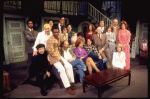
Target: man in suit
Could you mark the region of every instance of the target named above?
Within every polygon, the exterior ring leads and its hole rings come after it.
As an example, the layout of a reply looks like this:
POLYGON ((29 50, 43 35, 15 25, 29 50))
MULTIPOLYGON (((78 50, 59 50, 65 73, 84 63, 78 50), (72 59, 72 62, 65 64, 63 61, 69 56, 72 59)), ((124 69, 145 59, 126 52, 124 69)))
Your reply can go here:
POLYGON ((60 46, 59 37, 59 31, 58 27, 54 26, 53 26, 52 30, 53 34, 47 41, 47 50, 50 63, 50 65, 53 65, 58 71, 60 75, 60 77, 65 88, 65 89, 69 94, 73 95, 76 93, 72 90, 76 89, 73 85, 72 87, 70 83, 74 83, 74 79, 73 68, 71 64, 60 55, 59 50, 59 44, 60 46))
POLYGON ((106 33, 106 27, 104 25, 104 20, 101 20, 99 23, 100 28, 102 29, 102 33, 106 33))
POLYGON ((64 17, 60 17, 58 25, 59 31, 59 33, 63 33, 61 31, 61 27, 66 25, 65 22, 65 18, 64 17))
POLYGON ((118 39, 119 29, 120 29, 118 25, 117 27, 118 23, 118 20, 116 19, 114 19, 112 25, 113 23, 113 32, 115 33, 116 37, 116 46, 118 43, 118 39))
POLYGON ((97 30, 97 34, 94 34, 92 38, 93 42, 94 46, 95 45, 99 52, 102 57, 108 60, 107 64, 106 62, 107 68, 107 69, 110 68, 112 68, 112 62, 111 55, 108 47, 108 43, 107 36, 104 32, 102 35, 102 31, 101 27, 98 27, 97 30))
POLYGON ((34 30, 33 29, 33 21, 29 20, 27 22, 28 29, 27 29, 23 32, 25 36, 26 43, 25 44, 25 52, 28 53, 27 69, 27 74, 28 72, 27 77, 31 76, 30 75, 29 68, 32 62, 32 59, 31 61, 33 54, 33 49, 32 48, 35 42, 38 32, 34 30))

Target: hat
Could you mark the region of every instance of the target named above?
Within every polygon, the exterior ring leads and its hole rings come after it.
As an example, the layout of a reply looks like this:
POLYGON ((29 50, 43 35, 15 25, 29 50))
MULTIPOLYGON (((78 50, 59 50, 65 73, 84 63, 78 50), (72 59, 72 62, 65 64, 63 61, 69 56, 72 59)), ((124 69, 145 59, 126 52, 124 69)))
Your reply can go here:
POLYGON ((39 44, 36 46, 37 50, 42 47, 46 48, 45 47, 45 45, 43 44, 39 44))

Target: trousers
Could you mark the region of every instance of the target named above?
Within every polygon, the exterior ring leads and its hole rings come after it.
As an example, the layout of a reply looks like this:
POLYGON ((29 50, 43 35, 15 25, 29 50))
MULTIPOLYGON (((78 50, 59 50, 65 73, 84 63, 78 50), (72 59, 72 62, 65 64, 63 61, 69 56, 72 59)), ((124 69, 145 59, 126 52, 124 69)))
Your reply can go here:
POLYGON ((75 60, 71 62, 70 62, 72 66, 73 66, 78 69, 79 73, 80 82, 83 82, 83 78, 85 75, 84 71, 82 70, 87 68, 86 67, 86 66, 82 60, 78 59, 75 60))
POLYGON ((60 75, 60 77, 65 88, 67 88, 71 86, 70 83, 74 83, 75 81, 74 80, 73 67, 70 63, 61 56, 61 60, 64 62, 64 66, 59 62, 54 63, 55 68, 57 69, 60 75))

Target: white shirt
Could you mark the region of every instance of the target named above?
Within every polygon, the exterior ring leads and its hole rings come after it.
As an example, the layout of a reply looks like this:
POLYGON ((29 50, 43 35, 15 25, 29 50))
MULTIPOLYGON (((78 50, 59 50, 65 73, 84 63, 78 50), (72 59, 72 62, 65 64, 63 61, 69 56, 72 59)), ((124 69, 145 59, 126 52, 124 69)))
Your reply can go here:
POLYGON ((102 31, 103 34, 104 28, 105 27, 101 27, 102 31))
POLYGON ((59 22, 58 26, 59 30, 59 33, 61 33, 61 27, 59 22))
POLYGON ((126 65, 125 58, 126 60, 125 54, 122 50, 121 53, 120 57, 118 53, 119 52, 113 52, 113 56, 112 63, 113 67, 117 67, 123 69, 124 69, 124 68, 126 65))
POLYGON ((64 57, 67 61, 72 58, 73 58, 69 51, 69 47, 67 50, 67 51, 68 52, 64 51, 64 57))
POLYGON ((39 32, 36 39, 33 47, 32 47, 34 52, 35 51, 37 50, 36 47, 38 44, 44 44, 45 45, 45 49, 46 47, 47 41, 50 36, 52 36, 52 32, 50 30, 50 34, 48 35, 44 32, 46 31, 41 31, 43 32, 39 32))

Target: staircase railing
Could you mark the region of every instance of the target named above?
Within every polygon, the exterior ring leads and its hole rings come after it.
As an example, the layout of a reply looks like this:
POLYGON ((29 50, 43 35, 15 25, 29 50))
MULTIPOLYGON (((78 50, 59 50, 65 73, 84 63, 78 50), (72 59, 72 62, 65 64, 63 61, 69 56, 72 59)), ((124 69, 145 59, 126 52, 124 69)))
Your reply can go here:
POLYGON ((113 23, 112 22, 107 16, 106 16, 97 9, 92 5, 88 2, 84 1, 76 2, 78 1, 44 1, 44 10, 49 13, 57 14, 61 13, 59 14, 72 15, 87 15, 87 14, 91 16, 92 18, 98 22, 101 20, 104 20, 105 24, 105 26, 107 26, 113 23))
POLYGON ((98 22, 101 22, 99 21, 104 20, 105 24, 105 26, 111 25, 112 23, 112 21, 106 16, 97 9, 92 5, 89 3, 87 3, 87 9, 88 7, 87 12, 87 13, 98 22))

